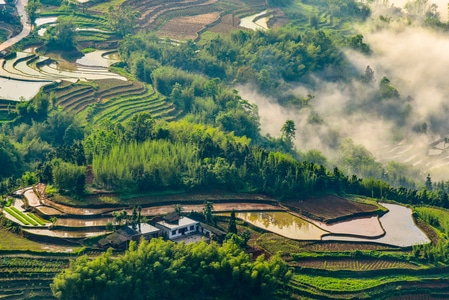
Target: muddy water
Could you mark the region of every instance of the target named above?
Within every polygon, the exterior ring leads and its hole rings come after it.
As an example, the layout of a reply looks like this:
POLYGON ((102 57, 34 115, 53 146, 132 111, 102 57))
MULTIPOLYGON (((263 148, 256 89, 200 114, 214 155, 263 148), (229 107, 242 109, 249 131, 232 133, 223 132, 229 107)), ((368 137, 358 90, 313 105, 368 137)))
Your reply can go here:
POLYGON ((61 238, 83 238, 99 236, 109 233, 108 231, 67 231, 59 230, 39 229, 24 229, 22 230, 31 234, 45 236, 61 238))
POLYGON ((119 61, 118 57, 113 55, 108 55, 107 56, 106 51, 95 51, 86 54, 81 58, 77 60, 76 59, 76 63, 84 66, 99 67, 107 67, 114 63, 119 61))
POLYGON ((313 224, 303 219, 285 212, 242 212, 236 213, 236 217, 254 225, 255 226, 280 235, 289 238, 297 240, 320 240, 323 235, 327 233, 327 232, 319 228, 313 224))
POLYGON ((58 219, 55 225, 59 226, 72 227, 81 227, 102 226, 106 226, 108 222, 113 224, 114 220, 111 216, 110 218, 105 218, 85 219, 63 218, 58 219))
POLYGON ((257 19, 259 16, 263 15, 267 13, 267 11, 266 10, 256 14, 252 15, 241 19, 240 22, 239 26, 254 30, 267 30, 268 28, 267 21, 268 23, 269 18, 267 17, 257 19), (257 21, 253 21, 256 19, 258 20, 257 21))
POLYGON ((327 224, 320 222, 308 220, 318 226, 324 230, 328 231, 335 234, 340 234, 355 235, 369 237, 377 237, 383 235, 384 231, 381 226, 379 220, 377 216, 374 217, 360 218, 337 223, 333 224, 327 224))
POLYGON ((41 18, 37 18, 35 21, 36 28, 37 27, 46 24, 56 23, 58 17, 43 17, 41 18))
POLYGON ((50 207, 44 206, 39 206, 35 208, 42 213, 42 214, 50 217, 51 216, 58 216, 63 215, 63 213, 56 209, 50 207))
POLYGON ((328 236, 322 238, 325 240, 365 241, 376 242, 403 247, 408 247, 413 245, 430 243, 430 241, 426 235, 417 227, 412 218, 412 209, 399 205, 382 203, 386 208, 390 211, 380 218, 380 221, 386 233, 383 237, 376 239, 369 239, 369 240, 357 238, 344 237, 328 236))
POLYGON ((0 99, 19 101, 22 99, 29 100, 37 94, 41 87, 46 85, 51 82, 29 82, 18 80, 4 78, 0 77, 0 99))

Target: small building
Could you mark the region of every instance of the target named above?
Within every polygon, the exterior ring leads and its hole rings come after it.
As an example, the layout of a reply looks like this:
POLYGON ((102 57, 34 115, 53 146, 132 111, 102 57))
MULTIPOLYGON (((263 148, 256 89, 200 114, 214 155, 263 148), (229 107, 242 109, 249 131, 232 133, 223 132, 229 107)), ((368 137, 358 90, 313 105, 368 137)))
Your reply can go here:
MULTIPOLYGON (((139 227, 139 224, 137 227, 137 231, 138 235, 136 237, 138 241, 142 236, 145 240, 149 240, 152 238, 156 238, 160 236, 161 232, 162 231, 158 228, 147 223, 141 223, 139 227)), ((135 237, 133 235, 133 241, 135 237)))
POLYGON ((181 236, 194 233, 198 231, 199 227, 199 222, 191 219, 187 217, 183 217, 176 213, 169 213, 162 221, 156 222, 155 226, 161 230, 164 237, 171 240, 181 236))
POLYGON ((98 243, 99 246, 103 248, 108 247, 120 248, 122 249, 126 248, 131 240, 135 241, 139 241, 142 237, 146 240, 150 240, 152 238, 156 238, 160 236, 161 230, 149 224, 145 223, 140 223, 135 230, 130 226, 124 227, 102 239, 98 243))
POLYGON ((199 226, 199 230, 198 228, 199 233, 207 237, 217 241, 222 242, 225 238, 227 233, 217 228, 204 223, 201 223, 200 221, 199 226))

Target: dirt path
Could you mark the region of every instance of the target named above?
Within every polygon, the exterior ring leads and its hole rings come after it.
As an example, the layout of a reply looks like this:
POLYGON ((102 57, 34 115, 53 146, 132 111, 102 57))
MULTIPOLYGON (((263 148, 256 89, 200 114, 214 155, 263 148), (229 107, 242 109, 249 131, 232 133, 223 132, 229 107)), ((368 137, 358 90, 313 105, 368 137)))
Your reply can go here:
POLYGON ((31 31, 31 26, 29 18, 25 10, 25 8, 28 4, 28 0, 18 0, 16 5, 18 14, 20 16, 20 20, 23 26, 23 28, 21 32, 17 35, 0 44, 0 51, 2 51, 12 46, 17 43, 21 40, 29 35, 31 31))

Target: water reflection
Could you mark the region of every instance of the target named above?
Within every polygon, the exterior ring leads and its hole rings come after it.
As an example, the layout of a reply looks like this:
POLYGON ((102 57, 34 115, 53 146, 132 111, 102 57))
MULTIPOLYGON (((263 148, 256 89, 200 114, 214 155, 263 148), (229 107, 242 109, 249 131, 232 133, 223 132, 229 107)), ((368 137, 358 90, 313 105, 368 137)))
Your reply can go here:
POLYGON ((285 212, 236 212, 236 217, 254 225, 255 226, 280 235, 289 238, 299 240, 320 240, 323 235, 328 233, 309 222, 305 220, 285 212))
POLYGON ((260 12, 260 13, 245 17, 240 20, 239 26, 250 29, 255 30, 267 30, 268 28, 267 21, 268 23, 269 18, 267 17, 258 18, 258 17, 267 13, 266 9, 265 11, 260 12), (253 20, 258 19, 255 21, 253 20))
POLYGON ((323 240, 329 240, 364 241, 377 242, 392 245, 403 247, 407 247, 419 244, 425 244, 431 242, 428 238, 415 224, 412 217, 412 209, 399 205, 393 204, 381 203, 390 211, 384 215, 379 219, 386 233, 383 237, 374 240, 368 239, 370 240, 359 238, 328 236, 323 237, 323 240))
POLYGON ((84 55, 84 56, 77 60, 76 61, 77 64, 85 66, 98 67, 108 67, 112 64, 119 61, 117 53, 109 53, 106 51, 94 51, 84 55))
POLYGON ((21 99, 25 100, 29 100, 37 94, 41 87, 46 85, 50 83, 50 81, 46 82, 30 82, 18 80, 4 78, 0 77, 0 99, 5 99, 9 100, 20 101, 21 99))
POLYGON ((38 229, 22 229, 26 232, 30 233, 30 234, 46 236, 52 237, 63 238, 83 238, 99 236, 109 233, 108 231, 66 231, 60 230, 38 229))
POLYGON ((54 23, 56 22, 58 17, 44 17, 40 18, 37 18, 35 21, 35 26, 37 27, 45 24, 49 24, 54 23))
POLYGON ((101 218, 85 219, 63 218, 58 219, 56 223, 57 226, 75 227, 79 227, 100 226, 105 226, 109 223, 113 223, 114 222, 114 218, 110 217, 112 218, 101 218))

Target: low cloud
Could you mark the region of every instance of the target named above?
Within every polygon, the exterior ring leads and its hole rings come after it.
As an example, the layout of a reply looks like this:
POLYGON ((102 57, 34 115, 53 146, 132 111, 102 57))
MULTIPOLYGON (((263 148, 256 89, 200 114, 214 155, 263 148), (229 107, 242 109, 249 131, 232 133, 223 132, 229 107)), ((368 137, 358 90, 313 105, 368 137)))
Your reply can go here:
POLYGON ((377 26, 364 26, 364 41, 374 50, 371 56, 365 56, 357 52, 346 50, 344 55, 362 75, 368 65, 373 69, 376 80, 371 87, 356 80, 345 84, 329 82, 315 78, 314 88, 299 85, 291 92, 304 96, 310 93, 316 97, 310 101, 310 108, 295 111, 283 108, 276 101, 256 93, 253 89, 243 86, 237 87, 242 97, 258 104, 262 133, 279 136, 281 127, 287 119, 294 120, 297 128, 296 147, 302 151, 317 149, 331 157, 335 157, 335 139, 349 137, 357 144, 363 145, 381 161, 395 160, 419 168, 423 173, 434 170, 438 180, 449 178, 449 171, 443 169, 449 162, 449 153, 444 144, 438 145, 442 151, 432 151, 432 143, 449 135, 449 88, 447 76, 449 68, 449 37, 445 34, 414 26, 404 26, 405 23, 397 22, 391 25, 377 26), (373 95, 378 89, 379 83, 384 76, 390 80, 390 84, 400 92, 400 99, 373 99, 373 95), (324 122, 318 124, 310 124, 309 119, 311 112, 319 115, 324 122), (427 129, 427 133, 417 133, 417 126, 423 129, 427 129))

